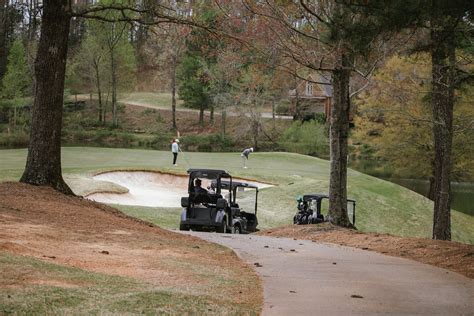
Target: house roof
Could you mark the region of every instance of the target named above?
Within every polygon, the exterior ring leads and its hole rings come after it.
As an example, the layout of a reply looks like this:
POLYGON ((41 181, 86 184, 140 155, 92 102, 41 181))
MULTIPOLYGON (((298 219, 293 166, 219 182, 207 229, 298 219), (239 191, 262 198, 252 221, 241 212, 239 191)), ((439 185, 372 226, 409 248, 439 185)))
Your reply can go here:
POLYGON ((318 84, 318 85, 321 89, 326 95, 326 96, 331 97, 333 96, 333 89, 331 79, 331 75, 329 74, 316 73, 312 75, 309 76, 314 77, 312 81, 324 83, 325 84, 318 84))
MULTIPOLYGON (((333 90, 331 80, 331 75, 317 72, 308 75, 306 80, 302 80, 297 84, 297 88, 289 91, 289 96, 296 96, 296 89, 300 88, 308 82, 314 82, 320 92, 321 93, 313 93, 313 97, 325 97, 325 98, 333 96, 333 90)), ((309 97, 307 96, 301 95, 300 97, 309 97)))

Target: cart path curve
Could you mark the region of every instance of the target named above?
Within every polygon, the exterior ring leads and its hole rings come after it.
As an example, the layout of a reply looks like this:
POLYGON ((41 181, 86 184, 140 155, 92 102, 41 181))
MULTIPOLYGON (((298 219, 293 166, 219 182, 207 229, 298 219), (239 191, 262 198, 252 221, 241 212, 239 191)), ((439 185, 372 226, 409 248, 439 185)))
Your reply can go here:
POLYGON ((263 315, 384 315, 389 314, 398 315, 402 314, 435 315, 474 315, 474 280, 449 271, 406 259, 387 256, 373 252, 335 245, 316 243, 309 241, 250 235, 236 235, 196 232, 183 232, 233 249, 244 261, 253 266, 263 280, 264 294, 263 315))

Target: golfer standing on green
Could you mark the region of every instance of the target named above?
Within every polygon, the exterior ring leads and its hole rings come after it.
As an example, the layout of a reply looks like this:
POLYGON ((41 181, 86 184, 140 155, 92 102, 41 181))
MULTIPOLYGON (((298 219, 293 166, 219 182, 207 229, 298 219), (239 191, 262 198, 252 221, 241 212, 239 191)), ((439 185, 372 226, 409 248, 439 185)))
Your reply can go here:
POLYGON ((249 148, 247 148, 241 153, 243 168, 247 169, 246 162, 248 159, 249 154, 254 151, 253 147, 249 148))
POLYGON ((177 166, 177 158, 179 150, 179 140, 174 138, 171 146, 171 150, 173 155, 173 166, 177 166))

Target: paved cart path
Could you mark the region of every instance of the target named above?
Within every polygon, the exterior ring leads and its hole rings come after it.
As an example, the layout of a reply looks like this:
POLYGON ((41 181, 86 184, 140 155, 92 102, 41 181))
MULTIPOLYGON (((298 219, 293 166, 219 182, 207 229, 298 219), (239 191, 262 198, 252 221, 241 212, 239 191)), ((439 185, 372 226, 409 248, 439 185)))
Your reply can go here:
POLYGON ((264 294, 264 304, 263 315, 396 315, 405 314, 432 315, 474 315, 474 281, 458 274, 442 269, 409 260, 387 256, 368 251, 328 244, 323 244, 307 241, 251 235, 235 235, 195 232, 188 232, 193 235, 231 248, 246 262, 253 265, 263 280, 264 294))

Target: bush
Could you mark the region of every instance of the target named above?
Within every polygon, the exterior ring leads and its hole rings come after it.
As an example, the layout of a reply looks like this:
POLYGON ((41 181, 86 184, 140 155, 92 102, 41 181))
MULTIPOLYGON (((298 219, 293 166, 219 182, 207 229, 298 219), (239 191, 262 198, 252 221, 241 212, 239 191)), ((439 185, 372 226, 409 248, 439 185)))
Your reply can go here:
POLYGON ((209 135, 191 135, 180 138, 181 143, 180 144, 184 150, 189 151, 212 152, 216 152, 231 151, 234 149, 235 143, 231 138, 222 136, 221 134, 213 134, 209 135))
POLYGON ((285 115, 289 113, 290 111, 290 107, 291 105, 289 101, 287 100, 282 100, 276 105, 275 110, 276 114, 283 115, 285 115))
POLYGON ((169 135, 165 135, 161 134, 157 136, 156 136, 150 141, 143 141, 144 147, 150 147, 157 150, 169 150, 171 145, 171 141, 173 137, 169 135))
POLYGON ((326 126, 314 120, 307 122, 300 122, 298 121, 294 122, 290 128, 286 130, 280 138, 278 143, 281 148, 289 152, 293 152, 325 158, 329 157, 329 141, 326 126))
POLYGON ((18 148, 27 147, 29 142, 29 137, 28 133, 22 132, 18 132, 16 133, 10 133, 12 134, 2 133, 0 135, 0 147, 3 148, 18 148))
POLYGON ((121 147, 127 148, 132 147, 137 147, 139 142, 137 137, 131 133, 112 130, 103 129, 99 130, 69 129, 63 129, 62 138, 65 143, 69 145, 81 145, 86 144, 89 146, 121 147))

